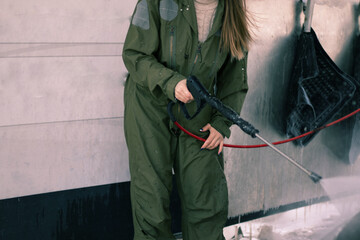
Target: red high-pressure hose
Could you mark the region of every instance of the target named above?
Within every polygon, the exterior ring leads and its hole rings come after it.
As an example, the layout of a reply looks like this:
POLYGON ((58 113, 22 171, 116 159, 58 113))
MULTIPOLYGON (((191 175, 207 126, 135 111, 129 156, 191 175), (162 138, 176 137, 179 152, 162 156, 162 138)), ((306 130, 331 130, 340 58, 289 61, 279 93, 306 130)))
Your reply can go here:
MULTIPOLYGON (((345 120, 346 119, 351 117, 360 112, 360 108, 353 112, 337 120, 318 128, 293 138, 288 139, 272 143, 274 144, 272 145, 277 145, 282 144, 293 141, 306 136, 314 133, 338 123, 345 120)), ((269 146, 265 144, 253 145, 240 145, 224 144, 224 147, 237 148, 255 148, 266 147, 269 146)), ((205 142, 207 140, 206 139, 199 137, 183 128, 176 120, 174 123, 177 127, 190 136, 198 140, 205 142)))

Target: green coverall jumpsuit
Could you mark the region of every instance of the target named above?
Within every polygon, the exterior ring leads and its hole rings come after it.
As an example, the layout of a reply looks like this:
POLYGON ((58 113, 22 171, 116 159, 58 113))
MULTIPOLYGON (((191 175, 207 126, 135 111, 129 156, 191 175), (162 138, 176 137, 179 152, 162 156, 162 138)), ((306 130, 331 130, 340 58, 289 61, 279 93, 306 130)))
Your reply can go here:
MULTIPOLYGON (((235 111, 240 112, 248 88, 246 73, 246 57, 240 60, 231 59, 229 52, 223 51, 219 45, 225 1, 220 0, 212 28, 205 43, 199 43, 195 9, 193 0, 139 0, 134 12, 123 49, 123 59, 129 74, 125 86, 124 100, 125 104, 125 135, 129 153, 131 180, 131 194, 135 235, 134 240, 152 239, 161 240, 174 238, 170 230, 171 220, 169 211, 170 195, 172 188, 172 168, 174 170, 182 207, 182 228, 184 240, 223 240, 222 229, 227 219, 228 203, 227 183, 224 173, 224 165, 222 154, 218 155, 216 150, 201 150, 202 143, 178 131, 176 127, 170 120, 167 113, 167 105, 169 101, 175 101, 174 90, 177 83, 191 75, 198 77, 207 89, 235 111)), ((229 137, 231 123, 207 105, 194 120, 186 120, 176 105, 174 113, 179 123, 189 130, 206 139, 207 133, 198 132, 202 127, 209 123, 225 137, 229 137)), ((193 102, 186 105, 190 112, 196 110, 196 104, 193 102)))

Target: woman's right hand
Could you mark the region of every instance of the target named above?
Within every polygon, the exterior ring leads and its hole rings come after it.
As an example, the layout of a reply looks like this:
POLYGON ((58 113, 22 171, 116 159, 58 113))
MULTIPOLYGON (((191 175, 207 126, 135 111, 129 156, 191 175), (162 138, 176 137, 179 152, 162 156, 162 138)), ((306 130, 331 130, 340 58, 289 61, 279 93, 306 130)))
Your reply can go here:
POLYGON ((182 80, 176 85, 175 90, 175 98, 180 101, 184 103, 188 103, 194 100, 194 99, 192 95, 188 89, 186 83, 186 79, 182 80))

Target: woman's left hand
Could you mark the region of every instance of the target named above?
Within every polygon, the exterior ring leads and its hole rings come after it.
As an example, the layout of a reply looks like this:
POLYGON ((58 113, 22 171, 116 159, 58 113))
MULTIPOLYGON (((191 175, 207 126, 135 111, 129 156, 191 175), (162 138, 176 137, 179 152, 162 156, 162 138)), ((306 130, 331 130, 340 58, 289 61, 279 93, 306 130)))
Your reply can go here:
POLYGON ((206 148, 207 149, 214 149, 217 147, 219 147, 218 153, 219 155, 222 151, 224 142, 224 139, 221 133, 220 133, 208 123, 207 125, 206 125, 200 130, 201 132, 210 131, 210 135, 209 136, 204 143, 201 148, 202 149, 206 148))

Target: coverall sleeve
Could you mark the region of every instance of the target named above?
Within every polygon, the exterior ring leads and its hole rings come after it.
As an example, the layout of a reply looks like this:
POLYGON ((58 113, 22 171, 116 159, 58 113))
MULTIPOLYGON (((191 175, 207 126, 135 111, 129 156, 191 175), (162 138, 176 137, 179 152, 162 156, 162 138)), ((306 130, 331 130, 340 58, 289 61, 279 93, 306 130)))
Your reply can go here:
MULTIPOLYGON (((239 114, 243 105, 248 90, 247 77, 247 53, 245 57, 240 60, 231 60, 231 57, 229 56, 220 70, 218 74, 218 87, 217 98, 221 100, 223 103, 231 108, 239 114)), ((230 138, 230 128, 233 123, 226 118, 220 113, 214 109, 214 113, 211 120, 210 124, 225 137, 230 138)))
POLYGON ((152 94, 158 99, 163 94, 175 102, 174 91, 175 87, 178 82, 187 78, 180 74, 166 67, 157 60, 156 56, 160 42, 160 29, 159 4, 157 0, 139 0, 132 18, 125 42, 122 55, 124 63, 132 79, 138 84, 149 89, 152 94))

